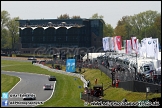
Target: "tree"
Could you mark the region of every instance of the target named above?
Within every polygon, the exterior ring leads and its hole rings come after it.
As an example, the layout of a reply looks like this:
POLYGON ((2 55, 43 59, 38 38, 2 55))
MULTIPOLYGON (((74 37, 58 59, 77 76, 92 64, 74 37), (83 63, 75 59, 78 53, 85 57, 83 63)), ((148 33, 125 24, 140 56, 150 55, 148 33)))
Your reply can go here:
POLYGON ((154 26, 156 30, 157 34, 157 36, 155 37, 159 38, 160 45, 161 43, 161 14, 155 18, 154 26))
POLYGON ((1 30, 2 32, 2 28, 3 30, 6 26, 10 18, 10 14, 6 11, 5 10, 1 11, 1 30))
POLYGON ((92 15, 93 16, 89 18, 91 19, 103 19, 104 18, 101 14, 99 17, 98 13, 96 13, 92 15))
POLYGON ((80 19, 82 17, 78 16, 74 15, 76 16, 72 16, 71 19, 80 19))
MULTIPOLYGON (((122 17, 122 19, 118 21, 118 23, 114 31, 115 33, 115 35, 121 35, 123 39, 130 39, 131 36, 135 36, 140 40, 144 38, 145 37, 153 37, 153 38, 157 37, 158 36, 156 35, 161 36, 161 33, 157 34, 157 28, 159 28, 158 26, 156 29, 155 25, 160 25, 162 23, 159 20, 161 20, 160 17, 156 24, 155 23, 157 17, 160 16, 158 12, 157 11, 153 11, 149 10, 148 11, 142 12, 138 14, 136 14, 133 16, 126 16, 122 17)), ((158 30, 161 32, 161 28, 158 30)))
POLYGON ((62 16, 62 14, 58 17, 56 18, 61 19, 70 19, 69 15, 67 14, 63 14, 62 16))
POLYGON ((6 11, 5 10, 1 11, 1 48, 9 48, 9 45, 8 41, 9 39, 8 34, 8 30, 6 26, 7 25, 10 18, 10 14, 6 11))
POLYGON ((129 16, 123 16, 121 20, 119 20, 115 29, 114 32, 115 35, 119 35, 123 37, 122 38, 123 40, 130 39, 131 31, 131 26, 129 24, 129 19, 130 21, 129 16))
POLYGON ((9 33, 7 29, 2 29, 1 35, 2 33, 1 38, 1 48, 4 49, 11 49, 11 36, 10 38, 9 33))
POLYGON ((149 10, 148 11, 142 12, 138 14, 136 14, 133 16, 131 16, 131 19, 129 23, 133 28, 135 34, 138 38, 151 37, 155 35, 156 35, 154 30, 153 30, 154 28, 150 26, 154 26, 153 25, 155 21, 155 18, 160 15, 159 14, 157 11, 153 11, 149 10), (150 32, 150 30, 152 31, 154 32, 150 32))
POLYGON ((123 39, 128 39, 128 37, 126 37, 126 33, 127 35, 126 30, 124 25, 120 25, 122 26, 117 26, 114 31, 116 36, 118 35, 123 37, 121 38, 123 39))
POLYGON ((12 39, 12 45, 11 43, 12 47, 12 50, 16 49, 15 48, 15 43, 18 43, 15 41, 18 41, 17 37, 18 39, 18 34, 19 28, 18 30, 19 24, 16 20, 19 20, 19 17, 14 17, 16 18, 12 18, 11 21, 10 19, 7 25, 7 27, 9 31, 9 33, 12 39))
POLYGON ((105 24, 103 30, 104 37, 105 36, 110 36, 108 37, 113 36, 114 36, 114 30, 112 26, 110 25, 112 24, 105 24))

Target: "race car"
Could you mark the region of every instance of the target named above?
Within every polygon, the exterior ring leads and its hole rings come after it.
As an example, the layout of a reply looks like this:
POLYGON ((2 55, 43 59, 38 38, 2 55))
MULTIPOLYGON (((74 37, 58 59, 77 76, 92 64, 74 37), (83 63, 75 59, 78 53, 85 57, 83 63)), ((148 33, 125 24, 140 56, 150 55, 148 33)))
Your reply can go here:
POLYGON ((45 84, 43 87, 44 90, 53 90, 53 86, 50 84, 45 84))
POLYGON ((27 93, 23 96, 23 100, 36 100, 36 96, 34 95, 29 94, 31 93, 27 93))
POLYGON ((48 79, 50 81, 56 81, 56 77, 54 76, 49 76, 48 79))
POLYGON ((38 60, 34 57, 29 57, 28 60, 38 60))

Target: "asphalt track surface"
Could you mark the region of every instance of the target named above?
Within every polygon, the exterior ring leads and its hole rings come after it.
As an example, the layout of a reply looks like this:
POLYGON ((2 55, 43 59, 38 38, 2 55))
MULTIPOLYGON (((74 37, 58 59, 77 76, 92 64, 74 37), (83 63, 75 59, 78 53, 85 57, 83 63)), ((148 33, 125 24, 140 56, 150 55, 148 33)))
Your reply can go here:
MULTIPOLYGON (((12 76, 16 76, 20 78, 19 84, 18 82, 17 85, 10 90, 12 91, 9 91, 9 94, 14 93, 12 94, 28 93, 32 93, 36 95, 36 100, 31 100, 34 101, 47 101, 53 94, 54 90, 43 90, 43 85, 46 84, 52 84, 55 89, 55 83, 57 82, 53 81, 48 81, 48 76, 44 75, 34 74, 30 73, 18 72, 12 72, 2 71, 1 69, 1 74, 11 75, 12 76)), ((8 107, 33 107, 37 105, 35 105, 8 105, 8 107)), ((8 102, 13 101, 23 101, 23 98, 10 98, 9 97, 8 102)), ((24 100, 27 102, 30 100, 24 100)), ((2 103, 1 106, 2 108, 2 103)), ((2 99, 1 100, 2 102, 2 99)))
POLYGON ((32 62, 32 60, 26 60, 29 58, 17 57, 2 57, 1 55, 1 60, 11 60, 15 61, 28 62, 32 62))

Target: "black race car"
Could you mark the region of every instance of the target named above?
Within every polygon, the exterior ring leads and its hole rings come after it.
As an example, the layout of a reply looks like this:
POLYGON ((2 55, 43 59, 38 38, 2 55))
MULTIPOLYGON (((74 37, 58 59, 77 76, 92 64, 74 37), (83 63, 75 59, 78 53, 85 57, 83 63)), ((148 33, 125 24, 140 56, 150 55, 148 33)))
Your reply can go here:
POLYGON ((54 76, 49 76, 48 79, 50 81, 56 81, 56 77, 54 76))

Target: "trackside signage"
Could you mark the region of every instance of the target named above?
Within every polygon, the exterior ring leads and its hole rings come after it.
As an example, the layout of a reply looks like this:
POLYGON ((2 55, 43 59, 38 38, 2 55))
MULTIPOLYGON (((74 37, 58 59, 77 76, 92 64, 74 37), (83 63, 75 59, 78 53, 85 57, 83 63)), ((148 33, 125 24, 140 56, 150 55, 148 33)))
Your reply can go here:
POLYGON ((75 64, 75 59, 67 59, 66 64, 66 72, 75 72, 76 71, 75 64))

